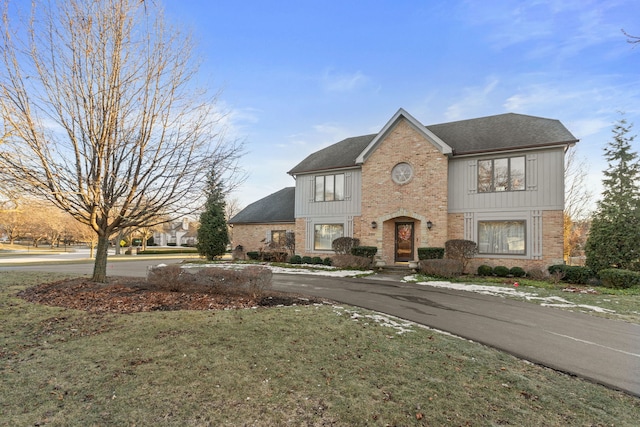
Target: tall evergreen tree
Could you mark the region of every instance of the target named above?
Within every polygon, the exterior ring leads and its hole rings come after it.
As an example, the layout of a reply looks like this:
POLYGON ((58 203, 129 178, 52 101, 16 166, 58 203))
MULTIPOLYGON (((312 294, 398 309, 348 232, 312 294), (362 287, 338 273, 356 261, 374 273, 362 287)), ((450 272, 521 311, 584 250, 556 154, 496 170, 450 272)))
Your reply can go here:
POLYGON ((226 209, 224 186, 222 180, 214 170, 212 170, 207 183, 207 198, 204 209, 200 216, 200 224, 197 234, 198 239, 197 248, 200 254, 210 260, 225 253, 229 240, 228 232, 225 215, 225 207, 226 209))
POLYGON ((614 135, 613 140, 608 143, 604 150, 605 157, 608 162, 608 169, 604 171, 602 199, 598 203, 592 222, 590 233, 585 248, 587 266, 597 272, 602 269, 614 267, 629 269, 638 268, 640 255, 640 165, 637 152, 631 150, 635 135, 629 135, 632 126, 623 118, 617 122, 612 131, 614 135))

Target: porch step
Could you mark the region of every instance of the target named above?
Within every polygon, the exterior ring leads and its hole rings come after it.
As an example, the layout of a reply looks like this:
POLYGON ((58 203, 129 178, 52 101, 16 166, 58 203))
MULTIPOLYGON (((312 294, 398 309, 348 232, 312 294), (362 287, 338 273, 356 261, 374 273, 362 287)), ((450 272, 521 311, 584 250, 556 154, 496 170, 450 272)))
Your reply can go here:
POLYGON ((405 274, 410 273, 416 271, 410 267, 408 263, 403 263, 401 264, 395 264, 380 266, 376 267, 376 269, 379 273, 388 274, 405 274))

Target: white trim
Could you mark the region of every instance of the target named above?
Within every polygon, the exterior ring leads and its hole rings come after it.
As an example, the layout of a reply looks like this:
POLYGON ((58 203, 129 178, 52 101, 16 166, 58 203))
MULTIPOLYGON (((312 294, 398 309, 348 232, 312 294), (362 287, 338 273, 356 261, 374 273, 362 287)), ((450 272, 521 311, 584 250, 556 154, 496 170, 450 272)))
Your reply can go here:
POLYGON ((443 154, 453 154, 453 149, 402 108, 401 107, 385 125, 382 129, 359 155, 356 159, 356 164, 363 164, 368 157, 370 156, 377 146, 387 135, 390 131, 398 122, 402 118, 406 119, 416 130, 418 132, 430 142, 443 154))

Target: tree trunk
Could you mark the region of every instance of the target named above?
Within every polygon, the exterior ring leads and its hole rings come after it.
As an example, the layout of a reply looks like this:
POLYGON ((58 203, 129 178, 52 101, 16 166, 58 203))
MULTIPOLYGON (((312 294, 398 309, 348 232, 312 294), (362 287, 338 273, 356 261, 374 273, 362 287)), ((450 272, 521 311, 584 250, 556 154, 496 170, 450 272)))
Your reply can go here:
POLYGON ((107 235, 99 235, 94 266, 92 281, 101 283, 105 283, 107 278, 107 256, 109 244, 109 240, 107 235))

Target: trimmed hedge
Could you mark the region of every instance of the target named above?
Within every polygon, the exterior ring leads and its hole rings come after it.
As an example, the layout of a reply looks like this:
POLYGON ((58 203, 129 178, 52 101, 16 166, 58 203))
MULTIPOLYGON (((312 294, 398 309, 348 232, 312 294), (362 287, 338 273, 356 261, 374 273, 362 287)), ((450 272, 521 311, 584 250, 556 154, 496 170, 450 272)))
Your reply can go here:
POLYGON ((418 255, 419 260, 432 259, 444 259, 445 248, 435 247, 421 247, 417 249, 418 255))
POLYGON ((259 260, 260 258, 260 252, 256 251, 250 251, 246 253, 247 257, 251 260, 259 260))
POLYGON ((624 289, 636 286, 640 286, 640 272, 630 271, 632 270, 616 269, 604 269, 599 271, 599 275, 603 285, 606 287, 620 289, 624 289))
POLYGON ((493 267, 492 267, 488 265, 482 265, 478 267, 478 275, 481 276, 491 276, 494 274, 493 267))
POLYGON ((499 277, 505 277, 509 276, 510 272, 510 270, 508 267, 504 266, 496 266, 493 270, 495 275, 499 277))
POLYGON ((302 257, 299 255, 294 255, 290 257, 289 263, 294 264, 301 264, 302 262, 302 257))
POLYGON ((548 267, 548 270, 551 275, 558 273, 563 274, 562 281, 567 282, 573 284, 579 284, 583 285, 588 284, 589 280, 595 277, 594 273, 591 269, 587 267, 577 266, 572 266, 561 264, 556 265, 552 265, 548 267))
POLYGON ((351 254, 356 256, 369 258, 373 258, 376 254, 378 249, 374 246, 356 246, 351 249, 351 254))
POLYGON ((302 260, 302 264, 311 264, 313 263, 312 258, 313 257, 307 256, 303 256, 301 262, 302 260))
POLYGON ((315 256, 317 257, 312 257, 312 264, 319 265, 319 264, 323 264, 323 259, 321 257, 315 256))
POLYGON ((329 257, 327 257, 323 260, 323 264, 327 266, 332 266, 332 259, 329 257))
POLYGON ((509 271, 510 275, 516 277, 523 277, 526 275, 526 271, 523 268, 519 267, 515 266, 517 267, 512 267, 509 271))

